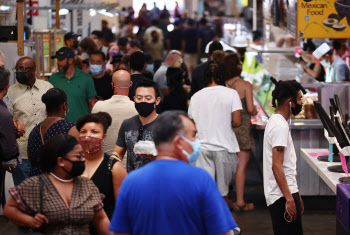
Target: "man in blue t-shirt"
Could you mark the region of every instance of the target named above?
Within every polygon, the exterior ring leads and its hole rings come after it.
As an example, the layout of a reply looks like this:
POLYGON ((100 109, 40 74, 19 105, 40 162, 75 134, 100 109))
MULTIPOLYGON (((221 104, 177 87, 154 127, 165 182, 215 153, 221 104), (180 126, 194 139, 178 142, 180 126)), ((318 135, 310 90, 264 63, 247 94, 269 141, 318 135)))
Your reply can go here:
POLYGON ((123 182, 118 195, 117 205, 112 218, 109 230, 118 234, 150 234, 154 235, 189 234, 209 235, 230 234, 231 230, 238 228, 229 210, 214 181, 206 171, 188 164, 197 160, 200 150, 200 144, 196 137, 196 129, 193 122, 189 119, 186 113, 178 111, 169 111, 160 115, 154 123, 153 137, 158 153, 156 160, 130 173, 123 182))

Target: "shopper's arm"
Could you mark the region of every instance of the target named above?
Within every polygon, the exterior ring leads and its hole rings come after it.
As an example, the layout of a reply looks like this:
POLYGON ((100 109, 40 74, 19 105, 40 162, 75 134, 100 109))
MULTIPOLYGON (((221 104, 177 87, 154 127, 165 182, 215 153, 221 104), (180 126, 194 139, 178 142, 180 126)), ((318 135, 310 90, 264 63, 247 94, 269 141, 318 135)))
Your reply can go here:
POLYGON ((95 104, 95 97, 88 99, 88 103, 90 112, 90 114, 95 104))
POLYGON ((252 86, 248 81, 246 84, 247 87, 245 97, 246 97, 247 107, 248 113, 252 116, 256 115, 257 113, 256 107, 254 105, 253 90, 252 86))
POLYGON ((315 63, 315 60, 313 56, 309 54, 308 55, 305 51, 301 51, 301 56, 304 61, 308 63, 315 63))
POLYGON ((121 162, 116 162, 113 167, 112 170, 113 189, 114 193, 115 199, 117 199, 117 195, 118 197, 120 187, 124 179, 127 175, 127 172, 125 168, 121 162))
POLYGON ((110 224, 110 222, 104 210, 102 209, 99 210, 94 212, 93 222, 94 226, 98 232, 98 234, 107 235, 112 235, 113 233, 108 230, 108 228, 110 224))
POLYGON ((277 146, 272 149, 272 169, 277 183, 283 195, 286 200, 286 205, 288 212, 292 217, 293 220, 296 220, 297 216, 296 208, 294 200, 292 195, 289 189, 288 185, 284 171, 283 166, 285 147, 281 146, 277 146))
POLYGON ((126 148, 121 147, 117 145, 116 144, 113 152, 112 155, 115 155, 120 159, 118 160, 122 160, 126 151, 126 148))
POLYGON ((233 112, 232 113, 232 126, 233 128, 237 128, 237 127, 241 126, 242 122, 241 110, 237 110, 233 112))
POLYGON ((305 67, 305 71, 312 77, 316 79, 319 75, 321 71, 321 69, 323 69, 321 64, 315 64, 314 68, 312 69, 311 69, 307 67, 305 67))
POLYGON ((33 229, 41 227, 43 223, 47 223, 49 222, 46 216, 45 216, 41 214, 37 213, 34 217, 24 213, 20 210, 19 210, 18 206, 19 206, 12 196, 11 196, 7 203, 6 204, 4 210, 4 215, 8 218, 9 218, 11 222, 19 226, 23 226, 33 228, 33 229))

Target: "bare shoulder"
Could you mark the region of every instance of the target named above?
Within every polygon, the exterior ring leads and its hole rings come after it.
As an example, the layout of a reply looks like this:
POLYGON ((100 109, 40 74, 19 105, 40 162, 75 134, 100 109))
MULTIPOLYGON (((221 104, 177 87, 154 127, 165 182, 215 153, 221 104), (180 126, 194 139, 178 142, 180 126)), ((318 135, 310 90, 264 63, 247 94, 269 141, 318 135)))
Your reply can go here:
POLYGON ((121 161, 117 161, 113 166, 112 171, 114 173, 122 173, 126 172, 126 170, 124 166, 121 161))

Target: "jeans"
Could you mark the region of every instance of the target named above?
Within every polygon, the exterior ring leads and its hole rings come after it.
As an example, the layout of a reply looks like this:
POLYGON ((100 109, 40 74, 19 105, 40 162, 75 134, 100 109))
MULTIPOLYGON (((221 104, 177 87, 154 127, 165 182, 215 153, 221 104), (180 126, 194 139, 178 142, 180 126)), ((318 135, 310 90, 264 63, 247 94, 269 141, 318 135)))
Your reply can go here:
POLYGON ((22 164, 17 165, 16 169, 15 170, 12 174, 13 175, 14 185, 17 186, 21 183, 26 179, 30 177, 31 165, 30 161, 27 159, 23 159, 22 162, 22 164))
POLYGON ((302 223, 301 216, 301 207, 300 202, 299 193, 295 193, 291 195, 293 196, 297 212, 297 218, 296 220, 291 222, 287 222, 284 218, 286 199, 283 197, 279 199, 271 205, 269 206, 273 227, 274 235, 303 235, 302 223))

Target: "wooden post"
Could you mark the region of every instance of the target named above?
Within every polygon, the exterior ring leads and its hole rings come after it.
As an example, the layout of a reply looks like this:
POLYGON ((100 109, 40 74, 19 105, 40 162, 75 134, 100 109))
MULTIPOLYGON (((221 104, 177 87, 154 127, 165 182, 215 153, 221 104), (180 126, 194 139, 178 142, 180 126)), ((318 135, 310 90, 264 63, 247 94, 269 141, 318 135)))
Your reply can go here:
POLYGON ((48 65, 48 72, 51 73, 52 71, 52 58, 51 60, 52 52, 52 33, 50 29, 49 32, 49 50, 48 65))
POLYGON ((55 0, 56 10, 56 28, 59 29, 60 29, 60 17, 59 13, 60 7, 60 0, 55 0))
POLYGON ((18 51, 18 55, 24 55, 24 21, 23 17, 24 11, 24 0, 17 0, 17 33, 18 51))
MULTIPOLYGON (((54 31, 54 49, 53 47, 54 51, 54 56, 56 54, 57 48, 57 29, 55 26, 54 31)), ((56 66, 57 60, 55 57, 54 62, 54 66, 56 66)))
POLYGON ((37 35, 34 36, 35 42, 35 50, 36 58, 35 56, 36 62, 36 77, 39 77, 40 75, 40 59, 39 44, 39 36, 37 35))
POLYGON ((41 62, 42 76, 41 74, 42 79, 45 79, 45 68, 44 53, 44 35, 42 35, 41 40, 41 62))

